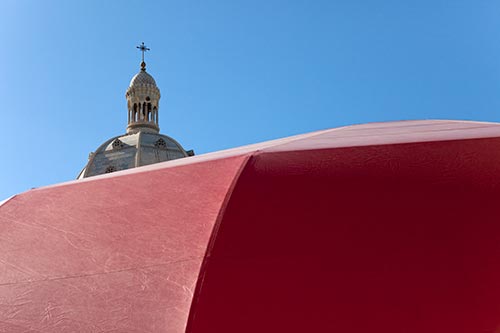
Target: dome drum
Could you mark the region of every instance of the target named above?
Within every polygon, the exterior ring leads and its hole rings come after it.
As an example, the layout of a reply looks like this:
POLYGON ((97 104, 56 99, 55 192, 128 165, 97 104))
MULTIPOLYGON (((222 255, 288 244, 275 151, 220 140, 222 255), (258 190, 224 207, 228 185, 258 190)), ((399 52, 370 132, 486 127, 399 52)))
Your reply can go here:
MULTIPOLYGON (((136 133, 140 131, 156 133, 160 132, 159 131, 159 126, 154 123, 156 119, 154 114, 150 113, 149 119, 153 119, 151 120, 143 119, 139 118, 134 121, 130 121, 129 124, 126 129, 127 133, 132 134, 132 133, 136 133)), ((148 117, 147 112, 146 115, 145 115, 141 113, 140 112, 139 117, 148 117)))

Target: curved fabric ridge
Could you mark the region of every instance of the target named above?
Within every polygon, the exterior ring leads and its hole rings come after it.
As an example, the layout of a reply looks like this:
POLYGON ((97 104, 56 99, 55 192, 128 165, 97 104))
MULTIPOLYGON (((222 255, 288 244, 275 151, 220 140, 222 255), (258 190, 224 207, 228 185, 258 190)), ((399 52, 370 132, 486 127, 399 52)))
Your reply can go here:
POLYGON ((0 207, 2 206, 14 198, 16 195, 12 195, 14 196, 9 197, 6 199, 2 201, 0 201, 0 207))
POLYGON ((211 255, 211 252, 215 244, 218 234, 219 229, 227 207, 231 199, 232 194, 236 186, 241 175, 247 166, 251 161, 254 155, 246 155, 245 161, 241 165, 232 181, 224 199, 220 207, 218 215, 212 230, 211 234, 203 260, 201 264, 195 289, 194 290, 189 314, 186 326, 186 332, 189 332, 190 322, 194 321, 196 317, 196 305, 198 301, 197 297, 201 292, 202 287, 203 289, 203 284, 206 268, 209 263, 211 255))

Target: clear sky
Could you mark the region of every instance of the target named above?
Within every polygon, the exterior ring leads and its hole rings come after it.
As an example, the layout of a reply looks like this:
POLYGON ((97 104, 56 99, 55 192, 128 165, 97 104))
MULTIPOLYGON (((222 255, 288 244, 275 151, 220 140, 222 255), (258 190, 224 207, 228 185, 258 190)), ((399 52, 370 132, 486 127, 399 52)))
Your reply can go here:
POLYGON ((328 128, 365 122, 416 119, 456 119, 500 121, 500 2, 492 0, 331 0, 278 1, 272 0, 126 1, 122 0, 40 1, 0 0, 0 85, 2 149, 0 168, 0 200, 29 189, 74 179, 85 164, 89 153, 110 137, 124 133, 127 119, 125 91, 132 76, 139 70, 140 54, 134 47, 144 41, 151 49, 146 56, 148 72, 154 76, 162 94, 159 117, 161 132, 175 138, 187 149, 194 149, 197 154, 328 128))

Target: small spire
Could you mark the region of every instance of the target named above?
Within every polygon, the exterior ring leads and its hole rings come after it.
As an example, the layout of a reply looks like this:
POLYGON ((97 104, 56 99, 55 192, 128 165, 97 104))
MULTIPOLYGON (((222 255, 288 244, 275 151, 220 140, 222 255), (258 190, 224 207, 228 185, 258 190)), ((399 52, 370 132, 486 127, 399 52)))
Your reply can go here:
POLYGON ((150 50, 150 48, 146 47, 143 41, 142 44, 138 46, 136 46, 142 53, 142 59, 141 66, 141 70, 145 71, 146 67, 146 64, 144 60, 144 56, 145 52, 150 50))

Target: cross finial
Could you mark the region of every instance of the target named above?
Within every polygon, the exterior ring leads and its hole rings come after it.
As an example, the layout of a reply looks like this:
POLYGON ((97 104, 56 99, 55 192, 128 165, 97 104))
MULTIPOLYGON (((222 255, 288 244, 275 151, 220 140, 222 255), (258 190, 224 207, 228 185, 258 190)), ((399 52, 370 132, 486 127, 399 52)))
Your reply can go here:
POLYGON ((142 53, 142 58, 141 67, 144 71, 146 65, 144 61, 144 56, 145 52, 150 50, 149 48, 145 46, 144 42, 142 42, 142 44, 138 46, 136 46, 142 53))

